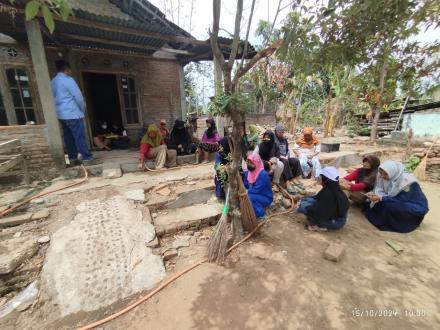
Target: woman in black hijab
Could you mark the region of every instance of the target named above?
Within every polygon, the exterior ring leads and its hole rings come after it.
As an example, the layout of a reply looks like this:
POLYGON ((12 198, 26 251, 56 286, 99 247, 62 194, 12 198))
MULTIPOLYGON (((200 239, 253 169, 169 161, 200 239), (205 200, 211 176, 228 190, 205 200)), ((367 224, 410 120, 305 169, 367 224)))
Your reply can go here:
POLYGON ((284 169, 284 164, 279 160, 280 154, 279 146, 275 142, 275 135, 273 131, 267 130, 264 134, 261 142, 254 152, 258 152, 262 159, 266 170, 269 174, 273 174, 273 179, 274 183, 278 184, 280 183, 280 179, 284 169))
POLYGON ((336 230, 341 228, 345 225, 347 218, 347 213, 349 206, 349 201, 347 196, 341 189, 339 185, 339 173, 335 167, 326 167, 317 171, 316 175, 319 175, 323 188, 314 196, 302 199, 297 211, 306 215, 307 218, 311 224, 307 226, 307 229, 313 231, 319 231, 336 230))
POLYGON ((185 121, 178 119, 176 119, 170 136, 169 149, 175 149, 178 155, 184 155, 189 154, 194 152, 195 146, 192 145, 192 140, 190 135, 185 126, 185 121))

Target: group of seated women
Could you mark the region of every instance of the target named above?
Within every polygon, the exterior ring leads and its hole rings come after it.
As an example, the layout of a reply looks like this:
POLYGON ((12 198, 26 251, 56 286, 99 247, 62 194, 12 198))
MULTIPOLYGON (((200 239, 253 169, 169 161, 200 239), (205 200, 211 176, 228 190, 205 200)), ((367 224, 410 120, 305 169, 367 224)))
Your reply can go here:
POLYGON ((343 178, 339 179, 339 171, 333 167, 326 167, 319 170, 320 180, 323 187, 319 193, 309 198, 302 199, 298 208, 298 212, 305 214, 310 223, 306 228, 313 231, 322 231, 340 229, 346 224, 349 199, 356 205, 360 206, 368 221, 380 230, 407 233, 413 231, 420 225, 428 211, 428 202, 417 180, 412 174, 405 172, 404 165, 400 162, 388 160, 381 164, 379 158, 370 154, 363 159, 363 167, 352 172, 343 178))

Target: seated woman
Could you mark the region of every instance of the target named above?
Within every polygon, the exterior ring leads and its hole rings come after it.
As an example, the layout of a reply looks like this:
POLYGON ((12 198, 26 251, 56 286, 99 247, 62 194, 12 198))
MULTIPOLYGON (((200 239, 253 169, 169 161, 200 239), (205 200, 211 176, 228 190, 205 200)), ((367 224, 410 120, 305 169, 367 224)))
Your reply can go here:
POLYGON ((197 143, 196 160, 196 164, 200 163, 199 162, 200 155, 204 155, 203 163, 207 163, 209 159, 209 154, 217 152, 219 150, 219 146, 218 141, 221 139, 217 131, 216 126, 214 119, 210 118, 206 120, 207 130, 204 132, 201 143, 197 143))
POLYGON ((98 126, 96 130, 96 134, 93 138, 93 141, 96 147, 97 147, 101 150, 106 150, 110 151, 112 149, 109 147, 111 143, 111 140, 106 137, 110 134, 109 126, 108 128, 107 122, 101 122, 98 126))
POLYGON ((413 231, 420 225, 428 211, 428 202, 418 183, 416 178, 411 174, 404 172, 404 164, 394 161, 385 161, 379 168, 379 175, 373 192, 367 194, 368 200, 364 207, 365 214, 370 223, 377 227, 379 230, 406 233, 413 231))
POLYGON ((317 175, 320 178, 323 188, 314 196, 302 199, 297 210, 300 213, 305 214, 311 224, 306 227, 308 230, 315 231, 319 231, 336 230, 341 228, 345 225, 347 217, 347 213, 349 206, 349 199, 341 189, 338 182, 339 176, 338 170, 334 167, 326 167, 318 170, 317 175))
POLYGON ((380 164, 380 160, 377 156, 373 155, 367 155, 363 160, 363 167, 355 170, 340 180, 339 182, 341 189, 349 192, 349 199, 352 200, 355 205, 363 205, 366 199, 365 193, 370 191, 374 188, 376 181, 378 170, 380 164))
POLYGON ((165 119, 161 119, 163 120, 160 120, 159 129, 160 133, 163 138, 166 145, 168 146, 170 138, 170 131, 167 126, 167 123, 165 119))
POLYGON ((170 139, 168 147, 177 151, 177 155, 187 155, 193 153, 195 148, 190 135, 185 126, 185 121, 178 119, 176 119, 172 130, 170 135, 170 139))
POLYGON ((165 166, 168 167, 172 167, 176 166, 176 160, 177 154, 176 150, 168 150, 165 144, 164 140, 155 124, 149 125, 146 133, 141 141, 140 148, 140 161, 138 167, 142 171, 145 167, 145 159, 155 159, 156 164, 155 169, 161 169, 165 166))
POLYGON ((245 177, 244 184, 247 190, 249 199, 251 202, 256 215, 259 218, 265 218, 265 210, 273 201, 273 193, 271 187, 271 182, 268 173, 264 170, 264 166, 262 160, 258 154, 253 153, 248 156, 246 163, 248 171, 245 172, 245 177))
POLYGON ((302 172, 301 165, 298 159, 290 156, 289 144, 287 139, 284 135, 285 131, 283 124, 277 124, 275 130, 275 134, 276 142, 280 151, 280 161, 284 164, 283 177, 286 183, 286 188, 289 193, 294 194, 298 192, 302 192, 305 188, 303 184, 299 181, 299 177, 302 176, 302 172))
POLYGON ((110 130, 112 135, 112 147, 116 149, 129 149, 130 147, 130 140, 124 127, 118 124, 113 124, 110 126, 110 130))
POLYGON ((296 143, 293 151, 299 159, 302 169, 303 177, 310 177, 312 174, 312 170, 315 174, 315 177, 318 177, 316 173, 321 167, 319 160, 317 156, 320 152, 320 143, 318 139, 313 135, 313 128, 308 127, 303 129, 303 136, 299 137, 296 141, 296 143))
POLYGON ((250 125, 249 128, 249 134, 247 135, 248 147, 249 150, 252 151, 258 146, 260 142, 259 135, 257 128, 255 125, 250 125))
POLYGON ((273 173, 273 180, 275 184, 280 184, 280 179, 284 169, 284 165, 279 159, 280 155, 280 151, 278 146, 275 142, 275 135, 272 131, 268 130, 263 135, 262 141, 257 147, 254 151, 254 153, 258 153, 264 163, 265 169, 272 175, 273 173))

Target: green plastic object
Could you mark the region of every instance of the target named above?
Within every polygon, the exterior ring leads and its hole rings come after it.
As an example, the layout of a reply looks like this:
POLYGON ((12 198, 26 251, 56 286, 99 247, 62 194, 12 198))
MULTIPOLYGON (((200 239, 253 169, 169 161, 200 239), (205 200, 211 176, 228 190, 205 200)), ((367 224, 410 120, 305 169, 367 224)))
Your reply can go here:
POLYGON ((392 241, 387 241, 389 240, 385 241, 387 245, 391 247, 397 254, 401 254, 399 253, 403 252, 403 248, 402 248, 394 242, 392 241))

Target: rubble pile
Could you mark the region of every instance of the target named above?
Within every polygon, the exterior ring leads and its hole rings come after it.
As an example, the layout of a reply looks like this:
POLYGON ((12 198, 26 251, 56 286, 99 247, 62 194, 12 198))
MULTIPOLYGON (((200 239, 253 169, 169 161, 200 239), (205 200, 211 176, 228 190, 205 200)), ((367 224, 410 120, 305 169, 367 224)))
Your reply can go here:
MULTIPOLYGON (((440 143, 435 143, 429 152, 427 161, 426 172, 426 176, 427 180, 431 182, 440 183, 440 143)), ((431 143, 425 143, 425 148, 417 148, 413 149, 413 155, 423 158, 428 152, 431 143)))

